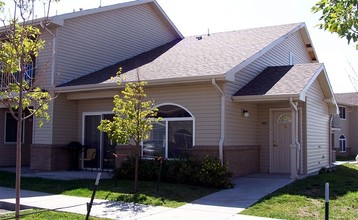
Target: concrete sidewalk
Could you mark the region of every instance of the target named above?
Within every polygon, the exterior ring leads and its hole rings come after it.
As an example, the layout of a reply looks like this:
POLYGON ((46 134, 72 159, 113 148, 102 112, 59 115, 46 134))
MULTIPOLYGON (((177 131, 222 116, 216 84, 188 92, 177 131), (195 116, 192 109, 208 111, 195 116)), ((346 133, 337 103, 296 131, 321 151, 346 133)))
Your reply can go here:
MULTIPOLYGON (((96 199, 91 210, 91 216, 114 219, 123 219, 127 220, 138 219, 148 220, 153 219, 159 220, 163 219, 204 219, 208 220, 213 219, 249 219, 266 219, 255 217, 236 214, 250 206, 264 196, 292 182, 287 176, 277 176, 260 174, 246 177, 241 177, 234 180, 235 186, 233 189, 223 190, 207 196, 177 208, 156 207, 132 203, 114 202, 96 199)), ((86 198, 58 195, 51 195, 45 193, 21 190, 21 204, 25 206, 53 210, 71 212, 86 215, 86 204, 90 199, 86 198)), ((0 187, 0 203, 15 204, 15 190, 13 189, 0 187)))

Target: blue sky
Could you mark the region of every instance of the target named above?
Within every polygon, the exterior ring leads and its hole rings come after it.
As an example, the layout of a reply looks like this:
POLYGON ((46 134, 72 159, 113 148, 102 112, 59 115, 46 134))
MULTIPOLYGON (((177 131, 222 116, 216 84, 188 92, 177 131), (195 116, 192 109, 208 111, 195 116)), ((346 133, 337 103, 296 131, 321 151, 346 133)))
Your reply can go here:
MULTIPOLYGON (((353 45, 348 45, 346 39, 340 39, 337 35, 326 32, 315 27, 318 22, 319 15, 311 13, 311 7, 319 0, 229 0, 156 0, 184 36, 207 34, 208 28, 211 33, 235 30, 246 28, 284 24, 288 23, 305 22, 307 26, 320 62, 324 63, 334 92, 353 92, 357 90, 358 86, 358 77, 355 73, 356 71, 358 75, 358 52, 353 45)), ((113 4, 126 2, 122 0, 61 0, 60 3, 53 4, 51 15, 71 12, 80 8, 87 9, 113 4)), ((43 17, 43 8, 40 4, 37 11, 38 17, 43 17)), ((11 0, 5 0, 5 2, 11 2, 11 0)))

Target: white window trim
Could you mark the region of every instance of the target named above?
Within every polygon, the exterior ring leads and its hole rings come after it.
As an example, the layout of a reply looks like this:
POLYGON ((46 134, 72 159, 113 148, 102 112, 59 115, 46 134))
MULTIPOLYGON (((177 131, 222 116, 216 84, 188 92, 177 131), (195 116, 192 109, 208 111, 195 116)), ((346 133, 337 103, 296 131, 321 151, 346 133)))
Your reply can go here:
MULTIPOLYGON (((111 111, 102 111, 98 112, 83 112, 82 115, 82 146, 84 146, 85 138, 85 117, 88 116, 100 116, 102 121, 103 119, 103 115, 110 114, 115 114, 111 111)), ((102 150, 103 146, 102 145, 103 140, 103 136, 101 133, 100 138, 100 145, 99 158, 103 158, 103 154, 102 150)), ((84 168, 84 162, 85 161, 81 160, 81 168, 84 168)), ((82 151, 81 154, 81 158, 84 158, 84 151, 82 151)), ((101 162, 100 164, 100 168, 101 170, 103 165, 101 162)), ((103 133, 100 131, 99 131, 99 132, 103 133)))
MULTIPOLYGON (((6 134, 7 118, 7 114, 10 114, 11 116, 12 117, 13 117, 10 112, 8 111, 6 111, 5 114, 5 118, 4 122, 5 120, 4 127, 4 144, 14 144, 18 143, 16 141, 14 142, 7 142, 6 139, 6 134)), ((24 144, 25 142, 25 120, 23 120, 22 123, 22 142, 20 143, 24 144)))
MULTIPOLYGON (((163 119, 159 122, 165 122, 165 134, 166 138, 165 143, 165 159, 175 159, 173 158, 168 158, 168 122, 171 121, 192 121, 193 123, 193 129, 192 127, 193 133, 193 148, 196 144, 195 145, 196 135, 196 129, 195 118, 191 112, 186 108, 180 105, 173 103, 162 103, 155 106, 153 107, 158 108, 162 106, 171 105, 176 106, 183 109, 188 112, 191 116, 192 117, 179 117, 171 118, 173 117, 165 118, 161 118, 163 119)), ((141 145, 141 154, 143 157, 143 142, 141 145)))
POLYGON ((339 148, 340 152, 345 153, 343 152, 347 152, 347 139, 345 135, 343 134, 341 134, 339 138, 339 148), (344 151, 342 151, 341 146, 341 142, 343 142, 344 140, 344 151), (343 137, 343 138, 340 137, 344 136, 343 137))

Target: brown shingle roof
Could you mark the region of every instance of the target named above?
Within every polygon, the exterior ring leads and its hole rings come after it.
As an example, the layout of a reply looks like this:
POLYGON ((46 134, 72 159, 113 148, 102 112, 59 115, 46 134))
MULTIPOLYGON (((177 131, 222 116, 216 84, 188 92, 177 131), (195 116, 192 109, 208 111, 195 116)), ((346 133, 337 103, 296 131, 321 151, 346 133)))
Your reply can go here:
POLYGON ((357 92, 354 92, 350 93, 335 93, 336 102, 339 104, 351 106, 358 106, 358 94, 357 92))
POLYGON ((258 53, 278 39, 297 27, 302 24, 288 24, 284 25, 258 28, 227 32, 210 34, 210 36, 205 35, 198 39, 198 37, 188 37, 169 45, 163 53, 157 53, 158 48, 114 65, 95 72, 76 80, 67 83, 61 86, 69 86, 91 84, 102 84, 115 82, 109 78, 115 75, 119 67, 123 68, 123 72, 127 81, 132 81, 136 80, 136 70, 132 68, 124 69, 129 63, 126 62, 138 64, 134 67, 140 67, 140 76, 141 80, 149 81, 154 80, 166 80, 178 78, 197 77, 225 76, 224 74, 249 58, 258 53))
POLYGON ((300 94, 320 67, 323 64, 317 63, 310 63, 306 64, 297 64, 293 66, 282 66, 268 67, 261 73, 256 77, 237 92, 234 96, 242 96, 261 95, 268 96, 283 95, 287 95, 300 94))

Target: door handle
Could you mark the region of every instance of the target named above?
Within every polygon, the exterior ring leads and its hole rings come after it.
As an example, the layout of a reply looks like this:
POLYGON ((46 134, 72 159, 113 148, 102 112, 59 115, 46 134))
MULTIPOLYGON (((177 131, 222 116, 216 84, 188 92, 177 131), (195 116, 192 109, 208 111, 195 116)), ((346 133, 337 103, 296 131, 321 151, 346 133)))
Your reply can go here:
POLYGON ((277 146, 276 141, 273 141, 273 147, 277 147, 278 145, 277 146))

